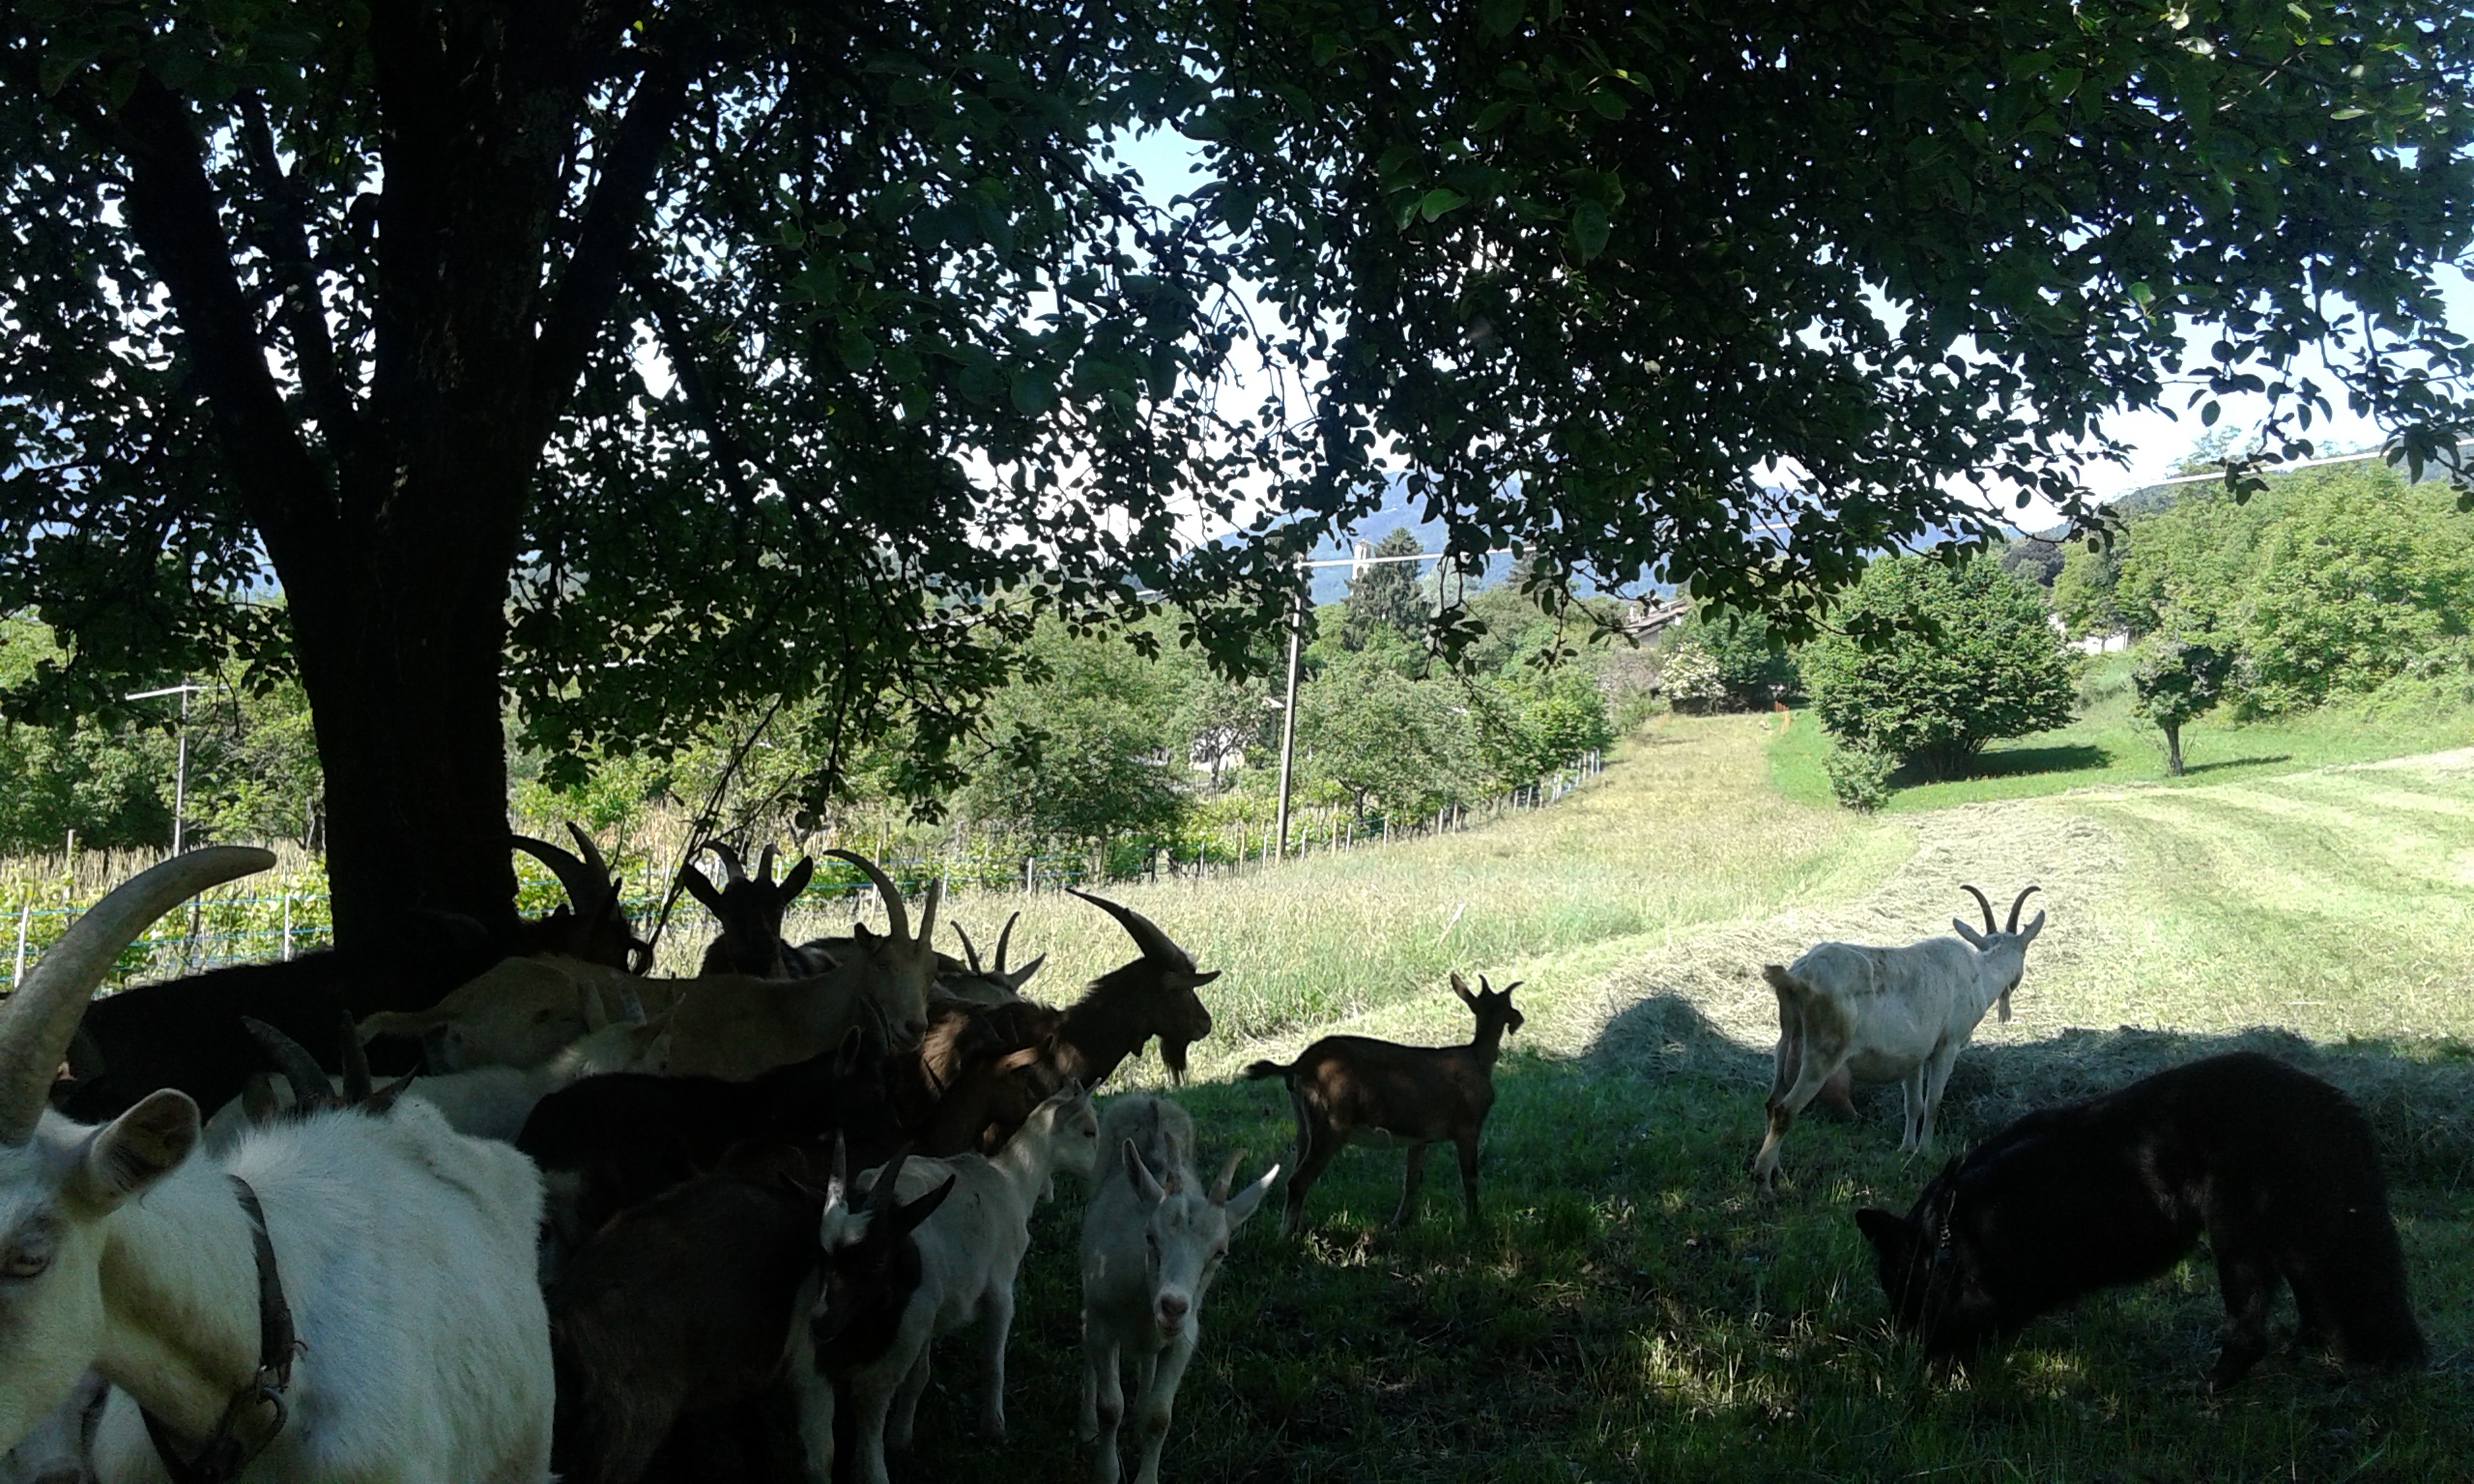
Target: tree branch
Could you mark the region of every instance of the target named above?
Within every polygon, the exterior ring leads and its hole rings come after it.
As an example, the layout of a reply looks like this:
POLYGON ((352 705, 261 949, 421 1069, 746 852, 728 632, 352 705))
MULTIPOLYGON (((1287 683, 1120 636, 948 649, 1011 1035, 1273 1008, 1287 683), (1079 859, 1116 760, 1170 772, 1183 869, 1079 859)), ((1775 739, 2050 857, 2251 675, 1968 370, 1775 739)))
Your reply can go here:
POLYGON ((611 309, 640 229, 650 208, 652 179, 685 107, 687 91, 704 65, 681 54, 695 48, 673 44, 662 46, 644 70, 626 115, 619 125, 578 229, 577 243, 543 320, 535 361, 532 400, 540 427, 547 428, 574 388, 592 341, 611 309))
POLYGON ((142 75, 116 120, 102 127, 131 163, 126 205, 130 229, 169 295, 191 360, 197 365, 232 471, 251 518, 279 565, 309 554, 299 551, 330 492, 328 479, 310 456, 267 367, 266 353, 233 266, 190 113, 184 102, 150 73, 142 75))
POLYGON ((281 289, 281 317, 294 345, 294 357, 313 416, 339 462, 351 463, 360 454, 364 436, 351 391, 338 369, 308 251, 306 225, 299 191, 282 170, 262 99, 250 93, 241 100, 244 138, 250 166, 266 204, 265 218, 251 235, 275 271, 281 289))

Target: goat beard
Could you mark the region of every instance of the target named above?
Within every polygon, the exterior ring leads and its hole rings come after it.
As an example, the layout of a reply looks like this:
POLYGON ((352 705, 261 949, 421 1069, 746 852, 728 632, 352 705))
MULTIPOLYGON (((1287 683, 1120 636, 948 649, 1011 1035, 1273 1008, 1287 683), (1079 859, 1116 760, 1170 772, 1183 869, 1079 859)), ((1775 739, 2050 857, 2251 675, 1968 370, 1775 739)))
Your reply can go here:
POLYGON ((1163 1064, 1171 1075, 1172 1081, 1181 1085, 1188 1068, 1188 1042, 1183 1041, 1172 1041, 1164 1037, 1161 1041, 1160 1047, 1163 1064))

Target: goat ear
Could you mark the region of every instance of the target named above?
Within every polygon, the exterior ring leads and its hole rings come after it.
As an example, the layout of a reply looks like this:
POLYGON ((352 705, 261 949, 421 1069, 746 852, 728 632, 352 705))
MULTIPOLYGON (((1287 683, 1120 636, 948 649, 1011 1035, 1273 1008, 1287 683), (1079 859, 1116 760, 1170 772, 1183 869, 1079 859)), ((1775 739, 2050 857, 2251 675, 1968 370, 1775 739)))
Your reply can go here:
POLYGON ((200 1135, 200 1118, 196 1102, 178 1089, 163 1089, 150 1095, 87 1139, 73 1183, 79 1196, 106 1211, 147 1188, 179 1166, 194 1149, 200 1135))
POLYGON ((2021 933, 2021 944, 2022 950, 2032 942, 2040 932, 2046 921, 2046 914, 2040 910, 2021 933))
POLYGON ((1171 970, 1165 977, 1166 986, 1170 988, 1195 989, 1210 984, 1222 976, 1224 971, 1217 970, 1207 972, 1171 970))
POLYGON ((848 1078, 855 1073, 865 1053, 866 1038, 862 1027, 854 1025, 849 1029, 839 1044, 835 1068, 837 1078, 848 1078))
POLYGON ((1156 1203, 1165 1198, 1167 1191, 1161 1180, 1154 1176, 1141 1156, 1133 1140, 1129 1138, 1121 1141, 1121 1156, 1129 1183, 1145 1201, 1156 1203))
POLYGON ((1003 978, 1014 988, 1018 990, 1033 977, 1044 964, 1048 955, 1042 954, 1023 965, 1004 972, 1003 978))
POLYGON ((803 855, 788 872, 776 892, 776 896, 782 904, 786 906, 803 893, 813 876, 814 863, 812 858, 803 855))
POLYGON ((907 1235, 931 1217, 952 1192, 957 1177, 949 1173, 946 1179, 931 1191, 914 1201, 895 1207, 890 1217, 892 1230, 896 1236, 907 1235))
POLYGON ((1266 1197, 1280 1172, 1281 1166, 1275 1162, 1258 1180, 1240 1190, 1226 1202, 1224 1207, 1228 1226, 1232 1232, 1246 1220, 1266 1197))
MULTIPOLYGON (((1460 999, 1474 1008, 1475 1001, 1462 976, 1456 971, 1451 971, 1449 975, 1450 986, 1460 999)), ((1485 978, 1482 975, 1482 985, 1485 978)))
POLYGON ((722 910, 721 897, 692 859, 682 863, 677 879, 685 891, 709 912, 719 916, 722 910))
POLYGON ((1981 949, 1985 946, 1985 940, 1981 933, 1963 921, 1953 918, 1952 926, 1958 935, 1974 948, 1981 949))
POLYGON ((609 1024, 609 1013, 596 987, 588 985, 578 987, 579 1004, 582 1022, 588 1034, 598 1032, 609 1024))
POLYGON ((1905 1219, 1886 1210, 1867 1207, 1856 1210, 1856 1218, 1858 1228, 1878 1252, 1893 1257, 1907 1250, 1913 1241, 1913 1236, 1905 1219))
POLYGON ((417 1073, 408 1072, 374 1090, 358 1104, 360 1111, 370 1117, 384 1117, 390 1113, 395 1104, 416 1080, 417 1073))
POLYGON ((852 929, 852 938, 857 947, 864 952, 873 946, 878 939, 878 935, 865 924, 854 924, 852 929))

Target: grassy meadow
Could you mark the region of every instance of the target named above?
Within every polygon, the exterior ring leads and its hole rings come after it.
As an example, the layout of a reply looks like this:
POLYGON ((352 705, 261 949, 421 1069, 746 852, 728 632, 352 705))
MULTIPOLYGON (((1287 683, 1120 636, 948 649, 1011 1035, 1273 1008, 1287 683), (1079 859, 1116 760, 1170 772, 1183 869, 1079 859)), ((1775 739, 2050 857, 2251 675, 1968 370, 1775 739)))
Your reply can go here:
MULTIPOLYGON (((1464 1234, 1449 1152, 1431 1160, 1422 1225, 1389 1232, 1398 1154, 1353 1149, 1318 1184, 1304 1239, 1280 1240, 1273 1206, 1246 1229, 1204 1311, 1205 1345, 1184 1385, 1164 1472, 1174 1480, 1609 1480, 1622 1478, 2063 1480, 2474 1479, 2474 754, 2198 776, 2173 787, 2123 783, 1866 818, 1798 801, 1775 785, 1778 739, 1756 718, 1668 719, 1634 740, 1603 776, 1559 805, 1463 835, 1318 858, 1253 876, 1128 890, 1125 896, 1226 976, 1205 992, 1219 1020, 1185 1092, 1207 1155, 1244 1145, 1250 1172, 1289 1156, 1290 1121, 1279 1085, 1231 1081, 1236 1068, 1338 1026, 1432 1042, 1465 1036, 1467 1015, 1440 985, 1446 967, 1522 981, 1528 1027, 1512 1041, 1485 1147, 1483 1232, 1464 1234), (2381 1130, 2418 1307, 2438 1364, 2418 1376, 2349 1375, 2326 1356, 2278 1353, 2228 1396, 2200 1390, 2221 1307, 2203 1256, 2158 1284, 2094 1297, 1973 1365, 1929 1365, 1890 1335, 1853 1205, 1906 1206, 1935 1164, 1895 1154, 1895 1089, 1858 1090, 1863 1121, 1800 1123, 1774 1196, 1747 1184, 1775 1018, 1756 970, 1824 936, 1896 942, 1944 929, 1971 880, 2003 899, 2032 879, 2049 915, 2007 1026, 1988 1020, 1959 1066, 1941 1126, 1943 1156, 2029 1107, 2231 1045, 2265 1046, 2353 1090, 2381 1130)), ((965 1347, 946 1346, 924 1412, 916 1476, 1077 1477, 1090 1466, 1073 1432, 1079 1370, 1074 1249, 1081 1196, 1070 1187, 1040 1215, 1010 1356, 1011 1441, 1001 1452, 961 1439, 965 1347)), ((959 901, 972 928, 1024 908, 1017 939, 1054 956, 1035 989, 1053 999, 1124 954, 1113 926, 1069 897, 959 901)))
MULTIPOLYGON (((2069 727, 1987 745, 1966 778, 1928 782, 1898 772, 1886 811, 1898 813, 1984 800, 2035 796, 2074 787, 2146 782, 2191 786, 2474 744, 2474 710, 2415 697, 2387 707, 2352 701, 2287 718, 2242 724, 2219 712, 2183 728, 2184 779, 2166 779, 2163 735, 2134 716, 2128 653, 2090 656, 2080 680, 2078 716, 2069 727)), ((1830 743, 1817 717, 1804 711, 1779 735, 1769 755, 1772 785, 1789 798, 1822 807, 1833 801, 1823 764, 1830 743)))

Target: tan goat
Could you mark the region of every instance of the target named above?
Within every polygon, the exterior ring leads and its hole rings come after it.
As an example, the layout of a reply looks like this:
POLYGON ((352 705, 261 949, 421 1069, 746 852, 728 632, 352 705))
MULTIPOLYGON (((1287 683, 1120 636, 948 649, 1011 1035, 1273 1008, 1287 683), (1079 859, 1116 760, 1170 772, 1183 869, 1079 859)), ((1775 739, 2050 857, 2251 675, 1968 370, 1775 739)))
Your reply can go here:
POLYGON ((1290 1065, 1258 1061, 1246 1070, 1248 1079, 1282 1077, 1290 1091, 1298 1127, 1297 1166, 1287 1188, 1282 1233, 1292 1235, 1301 1227, 1307 1193, 1334 1156, 1355 1135, 1373 1131, 1407 1144, 1402 1196, 1394 1224, 1414 1221, 1426 1144, 1447 1138, 1457 1146, 1469 1223, 1479 1222, 1477 1184, 1480 1134, 1494 1099, 1491 1077, 1505 1033, 1518 1030, 1524 1019, 1510 998, 1517 983, 1494 992, 1482 974, 1480 990, 1473 994, 1455 971, 1450 985, 1476 1016, 1476 1032, 1470 1044, 1445 1047, 1415 1047, 1359 1036, 1332 1036, 1314 1042, 1290 1065))

